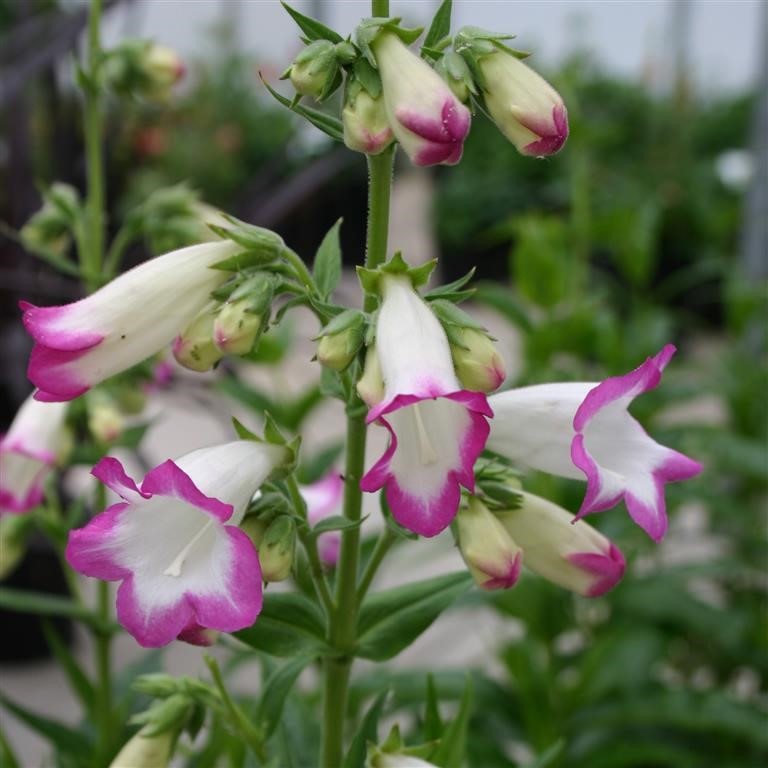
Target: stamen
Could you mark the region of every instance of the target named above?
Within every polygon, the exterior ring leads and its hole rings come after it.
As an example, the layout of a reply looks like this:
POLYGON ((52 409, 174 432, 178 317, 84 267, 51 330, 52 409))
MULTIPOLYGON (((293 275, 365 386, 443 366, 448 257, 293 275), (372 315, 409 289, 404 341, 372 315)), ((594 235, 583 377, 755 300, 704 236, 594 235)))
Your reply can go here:
POLYGON ((197 542, 201 539, 204 534, 213 524, 213 520, 209 520, 179 553, 168 567, 163 571, 163 575, 178 577, 181 575, 182 567, 184 562, 197 542))
POLYGON ((437 454, 431 443, 421 416, 418 403, 412 406, 419 440, 420 456, 421 463, 425 465, 434 464, 437 460, 437 454))

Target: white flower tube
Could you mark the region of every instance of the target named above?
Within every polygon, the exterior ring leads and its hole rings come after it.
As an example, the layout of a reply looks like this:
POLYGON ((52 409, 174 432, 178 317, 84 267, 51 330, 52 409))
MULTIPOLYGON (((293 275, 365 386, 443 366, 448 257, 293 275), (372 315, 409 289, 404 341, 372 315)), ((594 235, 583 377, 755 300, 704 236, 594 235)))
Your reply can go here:
POLYGON ((41 390, 36 395, 36 399, 54 401, 71 400, 101 381, 129 368, 159 351, 179 334, 209 301, 209 294, 230 276, 226 271, 210 269, 211 265, 241 251, 242 247, 230 241, 206 243, 180 249, 147 261, 121 275, 93 294, 75 303, 54 307, 37 307, 22 301, 25 327, 36 343, 29 362, 28 377, 41 390))
POLYGON ((460 484, 471 491, 474 487, 474 463, 484 447, 489 428, 486 419, 493 415, 484 393, 463 390, 455 374, 445 331, 429 307, 414 289, 408 277, 384 274, 381 278, 383 297, 376 328, 376 350, 385 387, 383 399, 375 405, 369 404, 368 423, 378 422, 390 431, 390 442, 387 450, 361 481, 362 490, 372 492, 386 486, 386 496, 394 518, 402 525, 423 536, 434 536, 448 526, 455 516, 460 499, 460 484))
POLYGON ((624 498, 631 518, 656 541, 661 540, 667 527, 664 493, 664 483, 692 478, 703 469, 699 463, 654 441, 626 410, 635 397, 658 386, 663 370, 675 352, 675 346, 667 345, 657 355, 626 375, 609 378, 600 383, 554 383, 527 387, 496 394, 488 399, 495 413, 487 446, 491 450, 532 467, 556 475, 588 481, 586 494, 577 518, 613 507, 624 498))
POLYGON ((372 46, 382 81, 384 102, 389 124, 395 137, 413 163, 418 166, 440 164, 453 165, 459 162, 463 149, 463 143, 469 131, 471 118, 469 110, 462 104, 442 78, 423 60, 407 48, 395 33, 383 31, 376 36, 372 46))
POLYGON ((7 434, 0 439, 0 513, 23 513, 40 503, 43 498, 42 481, 55 463, 63 442, 63 428, 67 403, 50 403, 38 402, 31 394, 18 411, 7 434))
POLYGON ((124 499, 93 518, 85 527, 71 532, 66 551, 67 561, 79 573, 106 580, 122 582, 117 594, 117 616, 121 624, 145 647, 160 647, 178 638, 198 644, 206 642, 204 629, 232 632, 251 625, 260 611, 262 600, 262 579, 257 552, 247 535, 237 527, 251 498, 270 472, 285 459, 285 447, 247 441, 237 441, 192 452, 175 461, 169 460, 149 471, 140 487, 127 476, 118 460, 107 456, 98 463, 91 473, 124 499))

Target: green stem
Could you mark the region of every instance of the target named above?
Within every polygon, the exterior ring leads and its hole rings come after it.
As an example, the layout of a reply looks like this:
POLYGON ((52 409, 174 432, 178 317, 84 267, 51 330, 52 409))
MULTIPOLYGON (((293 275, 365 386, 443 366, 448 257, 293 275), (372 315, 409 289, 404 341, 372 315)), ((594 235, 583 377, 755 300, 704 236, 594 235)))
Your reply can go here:
POLYGON ((385 527, 382 531, 363 573, 357 590, 356 599, 359 608, 372 582, 381 563, 391 547, 397 539, 396 535, 389 527, 385 527))
MULTIPOLYGON (((342 762, 344 747, 343 741, 347 696, 357 630, 358 590, 357 586, 360 548, 360 528, 343 530, 341 547, 336 576, 336 609, 329 626, 329 642, 339 655, 324 661, 324 713, 321 765, 325 768, 337 768, 342 762)), ((366 266, 374 269, 386 260, 394 148, 369 159, 369 205, 367 231, 366 266)), ((344 516, 353 521, 360 521, 362 506, 362 493, 360 487, 365 461, 366 428, 365 413, 353 388, 352 395, 347 405, 347 426, 344 507, 344 516)), ((387 16, 389 11, 387 0, 372 0, 372 15, 387 16)), ((366 296, 365 309, 370 312, 375 306, 375 298, 366 296)))
MULTIPOLYGON (((96 611, 101 625, 93 631, 93 637, 96 649, 96 671, 98 706, 97 712, 101 751, 103 757, 111 756, 112 738, 113 702, 111 656, 112 633, 106 629, 111 622, 111 599, 109 583, 104 581, 99 581, 97 587, 97 602, 96 611)), ((99 482, 96 491, 96 507, 99 512, 106 507, 106 492, 104 486, 99 482)))
POLYGON ((88 28, 88 40, 87 83, 84 89, 85 105, 84 123, 87 170, 86 233, 85 242, 87 246, 80 256, 80 263, 88 291, 92 292, 99 287, 104 249, 104 182, 103 159, 103 117, 101 107, 101 89, 99 72, 101 55, 100 38, 100 26, 102 7, 102 0, 91 0, 88 28))
MULTIPOLYGON (((310 570, 315 588, 330 620, 334 613, 334 606, 324 569, 318 553, 316 537, 312 536, 306 527, 299 527, 299 537, 309 560, 310 570)), ((285 480, 296 512, 306 520, 306 505, 298 487, 295 475, 292 474, 285 480)))
POLYGON ((283 256, 293 269, 300 283, 313 295, 317 295, 317 288, 313 278, 302 258, 295 252, 289 248, 283 249, 283 256))

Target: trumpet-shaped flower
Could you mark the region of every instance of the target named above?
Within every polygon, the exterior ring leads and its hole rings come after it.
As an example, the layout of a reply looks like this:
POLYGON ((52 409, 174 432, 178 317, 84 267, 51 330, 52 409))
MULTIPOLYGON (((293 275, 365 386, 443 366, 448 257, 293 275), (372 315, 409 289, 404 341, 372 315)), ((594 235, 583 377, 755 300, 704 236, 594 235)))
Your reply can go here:
MULTIPOLYGON (((307 515, 309 523, 313 526, 322 520, 339 512, 342 500, 344 488, 344 482, 338 472, 332 471, 316 482, 300 487, 301 493, 307 506, 307 515)), ((328 565, 335 565, 338 559, 340 547, 341 535, 339 531, 328 531, 318 536, 318 547, 320 558, 328 565)))
POLYGON ((702 467, 699 463, 654 441, 626 410, 635 397, 658 386, 663 370, 675 352, 674 346, 669 345, 627 375, 609 378, 601 383, 555 383, 526 387, 493 395, 489 400, 495 413, 487 448, 539 470, 570 478, 587 479, 587 491, 577 518, 613 507, 623 498, 632 519, 656 541, 661 540, 667 528, 664 492, 665 483, 687 479, 699 473, 702 467))
POLYGON ((625 569, 625 561, 622 554, 615 545, 584 521, 576 521, 570 513, 549 501, 527 493, 518 491, 523 500, 520 507, 498 513, 498 520, 509 535, 522 549, 523 564, 534 572, 552 582, 586 597, 596 597, 612 589, 622 579, 625 569))
POLYGON ((28 377, 40 390, 36 395, 37 399, 53 401, 69 400, 79 396, 96 384, 138 363, 159 351, 184 329, 209 301, 209 293, 228 278, 227 271, 208 269, 214 264, 242 250, 237 244, 227 241, 201 244, 177 250, 145 262, 120 276, 90 296, 69 305, 50 307, 37 307, 22 301, 25 327, 36 342, 29 362, 28 377))
POLYGON ((67 406, 63 403, 40 403, 30 395, 17 413, 7 434, 0 439, 0 513, 23 513, 40 503, 43 497, 43 479, 53 466, 62 447, 64 435, 63 426, 67 406))
POLYGON ((384 103, 389 124, 395 137, 411 160, 417 166, 440 164, 453 165, 459 162, 470 126, 470 112, 453 93, 443 79, 423 60, 409 50, 395 32, 381 31, 371 44, 382 81, 384 103))
POLYGON ((456 376, 445 331, 429 307, 413 288, 408 277, 382 274, 383 301, 377 319, 376 348, 385 388, 383 400, 370 408, 366 421, 379 423, 389 430, 390 440, 387 450, 361 481, 362 490, 372 492, 386 486, 386 496, 395 520, 420 535, 435 536, 451 523, 458 508, 461 485, 470 490, 474 487, 473 465, 485 445, 489 428, 486 419, 493 415, 484 393, 463 390, 456 376))
POLYGON ((116 459, 107 456, 98 463, 91 473, 124 499, 93 518, 85 527, 71 532, 66 552, 70 565, 81 574, 121 583, 117 595, 118 621, 145 647, 160 647, 178 638, 201 644, 204 628, 230 632, 252 625, 262 606, 262 580, 257 552, 246 534, 237 527, 255 490, 284 458, 285 448, 248 441, 237 441, 192 452, 175 461, 169 460, 149 471, 139 488, 116 459))

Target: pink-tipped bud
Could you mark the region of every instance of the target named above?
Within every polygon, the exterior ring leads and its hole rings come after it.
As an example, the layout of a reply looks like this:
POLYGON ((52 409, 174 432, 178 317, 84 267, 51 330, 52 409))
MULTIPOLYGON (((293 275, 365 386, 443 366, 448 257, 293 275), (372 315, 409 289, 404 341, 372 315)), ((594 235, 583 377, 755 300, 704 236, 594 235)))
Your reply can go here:
POLYGON ((457 517, 459 547, 463 558, 476 583, 482 588, 488 590, 512 587, 517 582, 520 572, 522 551, 495 515, 476 497, 471 497, 468 508, 459 509, 457 517))
POLYGON ((378 155, 393 143, 394 137, 387 118, 383 97, 372 98, 362 87, 354 96, 348 95, 341 115, 343 130, 344 143, 351 150, 371 155, 378 155))
POLYGON ((545 156, 557 153, 566 141, 568 134, 567 112, 562 99, 555 89, 537 73, 515 56, 503 50, 497 50, 479 59, 479 64, 485 83, 485 103, 492 118, 501 131, 515 146, 521 154, 532 156, 545 156))
POLYGON ((491 392, 497 389, 504 381, 506 373, 503 361, 493 342, 485 333, 469 328, 459 330, 462 346, 451 344, 451 353, 457 376, 463 388, 472 391, 491 392))
POLYGON ((395 33, 383 31, 376 36, 372 45, 383 87, 383 95, 388 121, 396 138, 412 162, 419 167, 440 164, 453 165, 459 162, 470 126, 470 112, 454 94, 442 78, 423 60, 407 48, 395 33))
POLYGON ((609 591, 622 579, 625 569, 625 559, 616 546, 600 533, 583 521, 574 521, 574 516, 555 504, 534 495, 520 491, 523 501, 519 508, 499 513, 499 519, 507 531, 523 549, 526 566, 544 578, 585 597, 596 597, 609 591))

